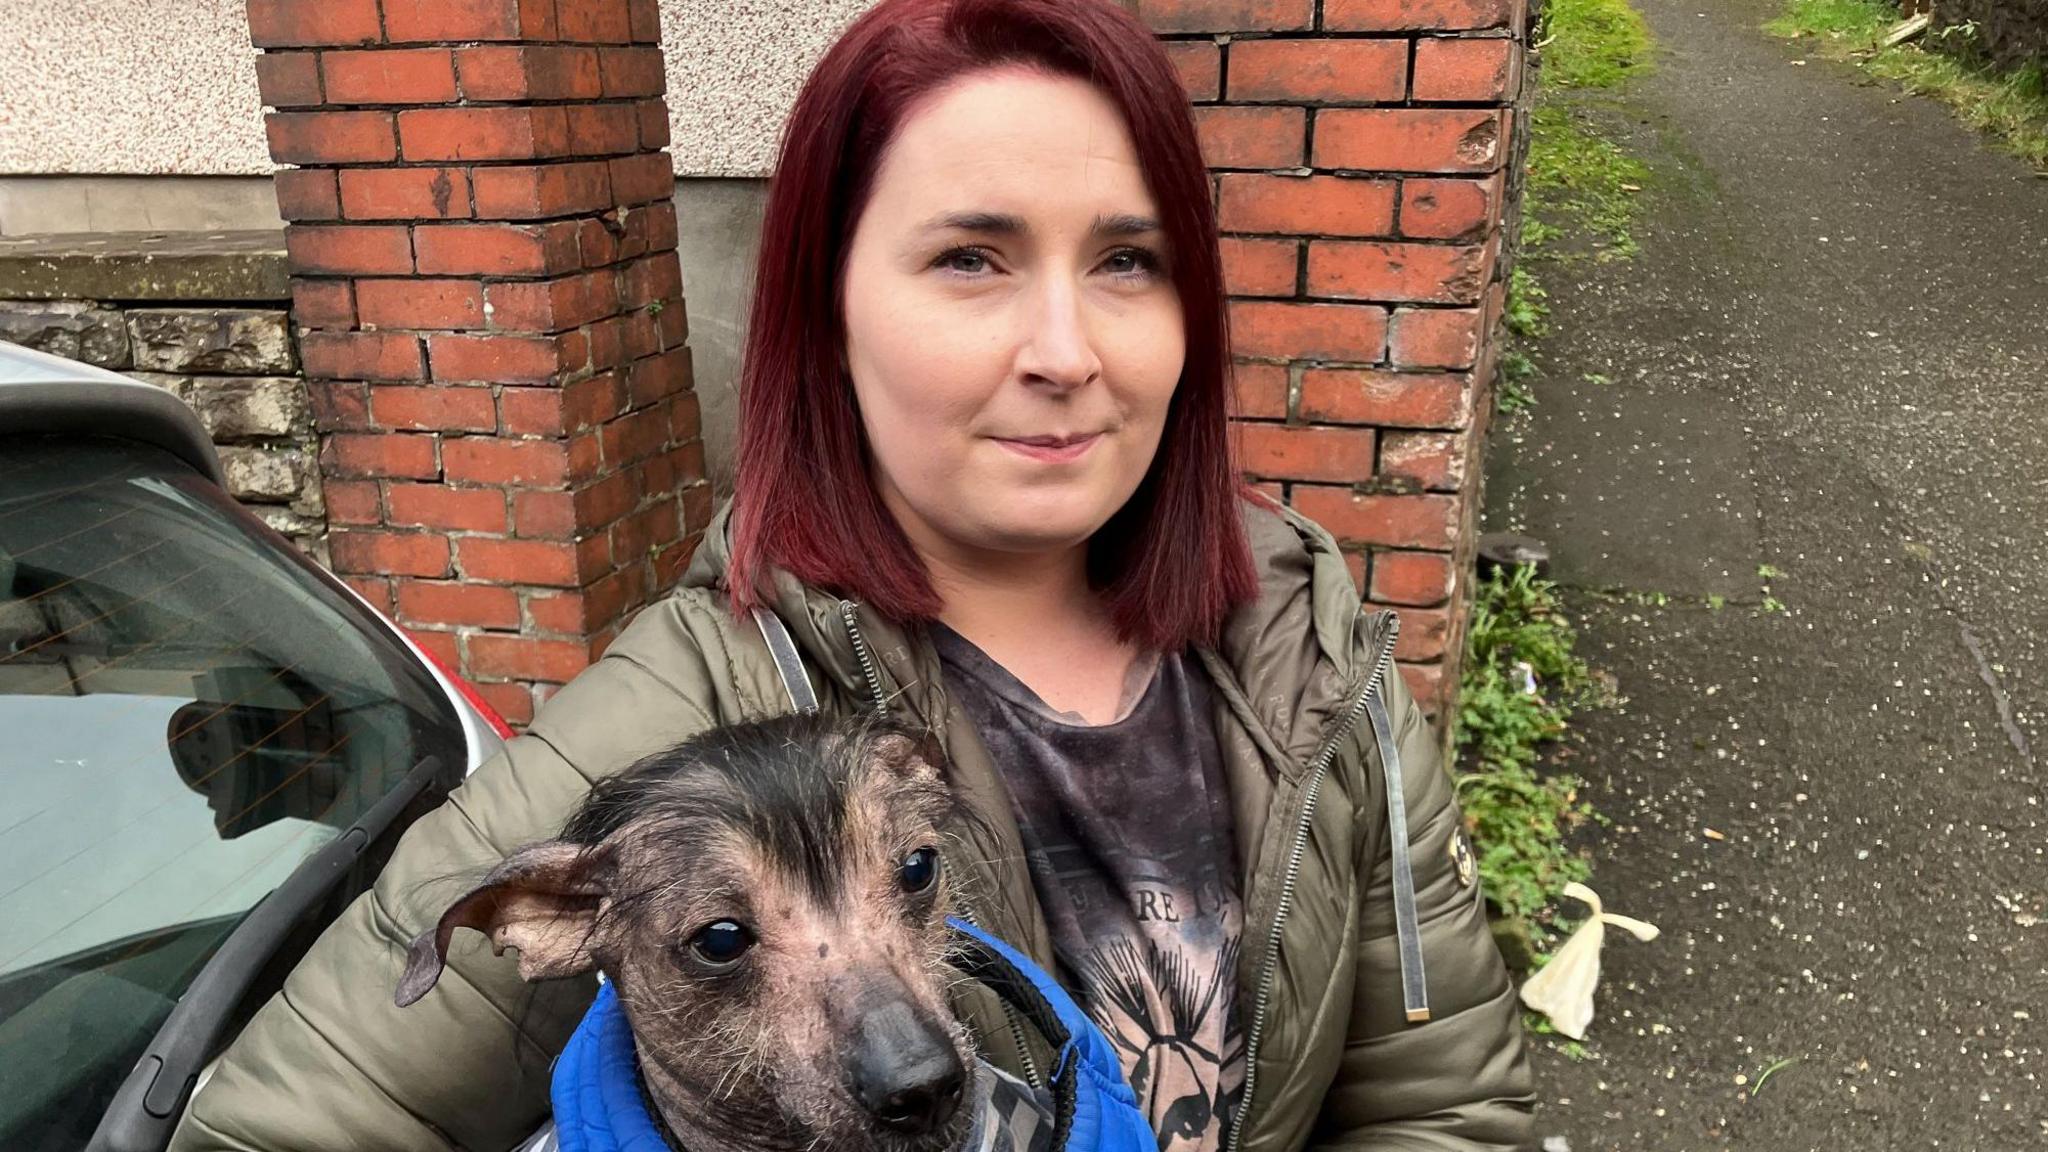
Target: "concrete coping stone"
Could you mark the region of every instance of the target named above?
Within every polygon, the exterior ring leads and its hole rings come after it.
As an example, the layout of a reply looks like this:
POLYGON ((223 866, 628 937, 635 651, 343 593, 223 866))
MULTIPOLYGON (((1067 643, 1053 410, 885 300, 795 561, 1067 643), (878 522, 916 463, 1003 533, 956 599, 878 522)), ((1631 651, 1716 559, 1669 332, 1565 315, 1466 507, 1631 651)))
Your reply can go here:
POLYGON ((234 231, 65 233, 0 236, 0 298, 120 301, 269 301, 290 299, 289 271, 282 229, 234 231))

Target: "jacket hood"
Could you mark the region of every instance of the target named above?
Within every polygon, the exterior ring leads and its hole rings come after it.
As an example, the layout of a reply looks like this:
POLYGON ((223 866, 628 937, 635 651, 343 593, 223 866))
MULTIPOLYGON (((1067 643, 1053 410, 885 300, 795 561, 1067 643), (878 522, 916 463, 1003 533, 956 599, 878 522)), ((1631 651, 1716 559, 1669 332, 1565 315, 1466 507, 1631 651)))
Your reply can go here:
MULTIPOLYGON (((1331 707, 1372 670, 1358 667, 1357 631, 1374 623, 1361 618, 1361 598, 1341 552, 1327 531, 1290 509, 1250 496, 1239 503, 1258 581, 1256 596, 1229 615, 1208 665, 1211 677, 1227 676, 1227 694, 1239 697, 1284 761, 1304 759, 1331 707)), ((816 669, 855 699, 868 699, 872 693, 846 618, 855 617, 885 694, 913 693, 912 705, 929 717, 935 690, 933 669, 917 657, 912 631, 869 608, 810 587, 780 569, 769 572, 768 602, 816 669)), ((724 590, 731 559, 729 502, 715 514, 683 579, 684 587, 724 590)))

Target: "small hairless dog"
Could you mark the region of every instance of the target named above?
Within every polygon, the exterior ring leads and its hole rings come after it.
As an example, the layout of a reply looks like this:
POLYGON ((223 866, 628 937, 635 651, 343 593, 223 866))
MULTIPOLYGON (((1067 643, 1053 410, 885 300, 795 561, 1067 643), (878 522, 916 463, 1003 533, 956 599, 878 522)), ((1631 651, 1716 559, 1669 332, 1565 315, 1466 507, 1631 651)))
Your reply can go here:
MULTIPOLYGON (((414 943, 395 999, 407 1006, 434 987, 456 929, 482 931, 497 950, 516 949, 522 978, 534 981, 600 971, 609 986, 583 1029, 609 1004, 631 1029, 625 1050, 664 1143, 693 1152, 949 1152, 1047 1152, 1074 1110, 977 1059, 969 1034, 948 1005, 961 933, 947 923, 959 895, 944 865, 944 829, 965 816, 940 777, 935 749, 905 730, 794 717, 711 731, 600 782, 557 838, 516 850, 414 943)), ((1114 1113, 1130 1095, 1119 1079, 1098 1084, 1114 1113)), ((1133 1111, 1090 1127, 1105 1132, 1141 1118, 1133 1111)), ((557 1068, 555 1093, 558 1122, 565 1103, 562 1067, 557 1068)), ((1074 1010, 1060 1014, 1085 1034, 1085 1020, 1074 1010)))

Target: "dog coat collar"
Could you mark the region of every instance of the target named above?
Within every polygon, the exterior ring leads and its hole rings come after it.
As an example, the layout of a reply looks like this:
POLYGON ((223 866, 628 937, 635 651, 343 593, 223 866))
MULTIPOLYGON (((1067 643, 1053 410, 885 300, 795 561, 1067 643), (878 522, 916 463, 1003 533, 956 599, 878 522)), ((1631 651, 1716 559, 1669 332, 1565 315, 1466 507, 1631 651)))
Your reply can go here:
POLYGON ((948 920, 954 935, 953 963, 1020 1010, 1056 1051, 1051 1081, 1055 1123, 1052 1147, 1056 1152, 1157 1152, 1158 1142, 1126 1082, 1114 1047, 1058 983, 1010 945, 959 919, 948 920))
MULTIPOLYGON (((1114 1048, 1061 987, 1021 953, 964 921, 952 919, 954 964, 1017 1008, 1056 1051, 1050 1086, 1054 1128, 1043 1146, 1054 1152, 1156 1152, 1157 1141, 1125 1082, 1114 1048)), ((551 1088, 555 1138, 560 1152, 683 1152, 651 1105, 642 1083, 632 1033, 612 983, 606 981, 555 1064, 551 1088)), ((993 1139, 974 1142, 992 1147, 993 1139)))
POLYGON ((557 1061, 552 1075, 551 1096, 556 1137, 561 1152, 680 1152, 667 1137, 666 1128, 651 1110, 642 1086, 632 1034, 612 983, 605 982, 557 1061))

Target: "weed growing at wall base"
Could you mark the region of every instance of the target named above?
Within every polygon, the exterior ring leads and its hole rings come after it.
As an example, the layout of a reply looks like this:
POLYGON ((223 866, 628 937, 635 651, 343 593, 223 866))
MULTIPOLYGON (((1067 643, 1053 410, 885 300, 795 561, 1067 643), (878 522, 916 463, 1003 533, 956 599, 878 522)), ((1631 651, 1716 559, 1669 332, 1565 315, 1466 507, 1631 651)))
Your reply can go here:
MULTIPOLYGON (((1567 883, 1588 879, 1590 863, 1567 843, 1572 829, 1596 818, 1575 776, 1538 766, 1544 750, 1565 737, 1568 719, 1592 697, 1592 676, 1573 652, 1574 637, 1554 587, 1527 568, 1489 578, 1477 588, 1462 668, 1456 734, 1459 751, 1456 785, 1478 855, 1483 886, 1497 913, 1496 935, 1512 962, 1539 965, 1551 928, 1552 902, 1567 883)), ((1598 261, 1635 256, 1636 195, 1648 183, 1649 169, 1599 132, 1596 100, 1648 66, 1651 43, 1641 16, 1624 0, 1550 0, 1540 33, 1543 93, 1533 111, 1522 240, 1523 256, 1510 277, 1504 320, 1513 340, 1502 359, 1497 404, 1504 413, 1517 413, 1533 405, 1536 368, 1525 350, 1551 332, 1548 295, 1533 264, 1590 255, 1598 261)))
POLYGON ((1479 854, 1479 869, 1486 893, 1504 917, 1536 928, 1553 897, 1567 883, 1587 879, 1590 865, 1566 843, 1568 832, 1594 817, 1590 806, 1578 796, 1581 782, 1570 774, 1541 771, 1538 762, 1543 749, 1563 736, 1572 713, 1594 698, 1594 679, 1573 650, 1575 638, 1554 584, 1537 578, 1532 567, 1492 575, 1476 589, 1461 680, 1456 730, 1460 765, 1454 782, 1479 854))
POLYGON ((2048 62, 2000 73, 1942 53, 1946 37, 1970 35, 1966 26, 1928 32, 1922 41, 1886 48, 1881 41, 1900 16, 1895 6, 1874 0, 1792 0, 1784 13, 1764 26, 1775 36, 1816 36, 1823 56, 1852 62, 1872 75, 1901 84, 1909 91, 1942 100, 1969 126, 1994 135, 2007 148, 2038 169, 2048 173, 2048 62))

